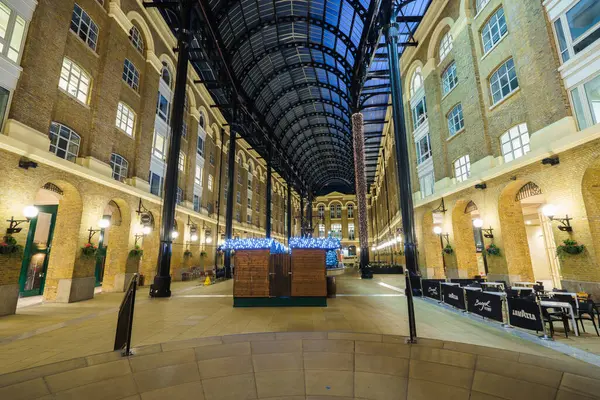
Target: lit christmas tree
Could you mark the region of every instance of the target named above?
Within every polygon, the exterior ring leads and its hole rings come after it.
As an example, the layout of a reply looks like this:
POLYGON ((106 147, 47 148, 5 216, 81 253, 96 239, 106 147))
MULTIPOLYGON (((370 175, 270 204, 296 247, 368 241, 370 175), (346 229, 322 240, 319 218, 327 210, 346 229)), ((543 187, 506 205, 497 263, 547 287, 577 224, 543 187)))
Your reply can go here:
POLYGON ((336 268, 337 266, 337 254, 335 250, 328 250, 326 254, 326 264, 327 268, 336 268))

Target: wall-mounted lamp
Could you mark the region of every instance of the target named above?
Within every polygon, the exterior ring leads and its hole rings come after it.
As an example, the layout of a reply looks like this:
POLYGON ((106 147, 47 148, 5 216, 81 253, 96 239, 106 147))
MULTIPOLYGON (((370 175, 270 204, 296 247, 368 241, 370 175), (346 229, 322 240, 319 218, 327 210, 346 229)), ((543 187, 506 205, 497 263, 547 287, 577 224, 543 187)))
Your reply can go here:
POLYGON ((487 188, 487 187, 486 183, 479 183, 474 186, 475 189, 483 190, 487 188))
POLYGON ((101 229, 94 229, 91 226, 88 230, 89 233, 88 238, 88 243, 91 243, 91 241, 93 237, 96 233, 100 232, 104 229, 108 228, 110 225, 110 220, 108 216, 104 216, 103 218, 98 221, 97 226, 101 229))
POLYGON ((544 165, 549 165, 554 166, 560 164, 560 161, 559 156, 555 156, 553 157, 549 157, 542 159, 541 163, 544 165))
POLYGON ((556 211, 556 207, 551 204, 547 204, 542 208, 542 212, 544 216, 548 217, 550 221, 557 221, 561 223, 558 227, 559 231, 572 232, 572 228, 569 221, 573 219, 567 215, 563 218, 559 218, 555 217, 556 211))
POLYGON ((490 225, 490 228, 482 228, 484 223, 482 219, 478 218, 477 218, 472 221, 474 227, 477 228, 481 229, 483 236, 490 239, 494 238, 493 233, 493 229, 490 225))
POLYGON ((9 235, 20 232, 23 229, 17 226, 25 222, 30 222, 30 220, 34 218, 38 215, 39 211, 37 207, 31 205, 27 206, 23 209, 23 216, 26 218, 22 220, 16 220, 11 215, 11 219, 6 221, 9 222, 9 228, 7 228, 6 233, 9 235))
POLYGON ((442 227, 438 226, 434 226, 433 231, 435 234, 440 235, 441 235, 443 231, 442 227))
POLYGON ((171 233, 171 238, 173 239, 177 239, 179 235, 179 233, 175 230, 174 229, 171 233))
POLYGON ((448 210, 445 207, 444 199, 442 197, 440 205, 435 209, 431 211, 433 212, 431 213, 444 213, 448 210))

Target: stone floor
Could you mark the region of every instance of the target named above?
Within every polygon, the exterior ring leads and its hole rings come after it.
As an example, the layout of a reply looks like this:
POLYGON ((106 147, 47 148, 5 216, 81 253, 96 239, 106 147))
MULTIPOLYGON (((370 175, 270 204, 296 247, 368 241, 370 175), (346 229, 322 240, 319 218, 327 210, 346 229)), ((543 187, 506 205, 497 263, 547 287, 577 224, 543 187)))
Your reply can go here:
POLYGON ((134 355, 124 358, 117 352, 108 352, 37 367, 0 376, 0 399, 23 400, 68 400, 75 399, 98 400, 159 400, 252 400, 428 400, 432 399, 465 400, 511 399, 516 400, 583 400, 596 398, 600 387, 600 368, 574 360, 558 360, 529 354, 453 342, 424 339, 417 345, 407 345, 401 336, 336 332, 280 332, 230 335, 191 339, 150 345, 137 348, 134 355))
MULTIPOLYGON (((206 287, 197 282, 182 282, 173 285, 173 296, 168 299, 151 299, 147 297, 147 288, 140 289, 137 298, 132 345, 141 346, 187 339, 244 333, 267 332, 324 331, 344 331, 407 336, 408 332, 406 300, 403 294, 403 276, 376 275, 374 280, 360 280, 354 273, 338 277, 338 298, 329 299, 327 308, 232 308, 232 281, 227 281, 206 287)), ((19 308, 18 315, 0 318, 0 374, 109 351, 113 346, 117 310, 123 295, 102 293, 92 300, 73 304, 43 304, 19 308)), ((435 304, 417 298, 415 305, 419 337, 481 345, 560 359, 569 357, 549 349, 514 336, 469 318, 447 311, 435 304)), ((595 351, 599 351, 600 341, 594 334, 578 339, 569 339, 569 343, 595 351)))

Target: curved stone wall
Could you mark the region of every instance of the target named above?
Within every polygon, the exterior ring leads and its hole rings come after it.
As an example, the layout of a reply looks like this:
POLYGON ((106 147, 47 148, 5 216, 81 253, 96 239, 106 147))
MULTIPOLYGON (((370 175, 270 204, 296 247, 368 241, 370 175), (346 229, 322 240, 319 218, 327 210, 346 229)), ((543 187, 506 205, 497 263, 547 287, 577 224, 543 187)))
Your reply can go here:
POLYGON ((0 376, 0 399, 40 399, 131 399, 186 399, 341 400, 355 399, 372 400, 405 399, 578 399, 597 398, 600 386, 600 368, 557 354, 557 358, 547 358, 497 349, 421 338, 418 345, 406 345, 403 337, 382 335, 336 332, 300 332, 248 334, 193 339, 147 346, 135 349, 135 355, 123 359, 117 351, 47 365, 0 376))

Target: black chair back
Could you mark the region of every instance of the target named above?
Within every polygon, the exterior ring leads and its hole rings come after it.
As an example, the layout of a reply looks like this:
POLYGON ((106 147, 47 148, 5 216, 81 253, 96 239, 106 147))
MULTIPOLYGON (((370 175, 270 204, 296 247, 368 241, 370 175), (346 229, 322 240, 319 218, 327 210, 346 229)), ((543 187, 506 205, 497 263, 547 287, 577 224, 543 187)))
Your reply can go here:
POLYGON ((571 304, 572 307, 574 312, 577 312, 578 308, 578 303, 576 299, 572 296, 567 294, 554 294, 552 300, 560 302, 565 302, 571 304))

